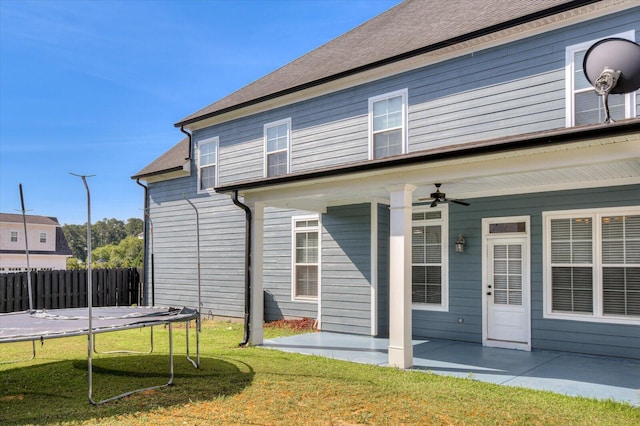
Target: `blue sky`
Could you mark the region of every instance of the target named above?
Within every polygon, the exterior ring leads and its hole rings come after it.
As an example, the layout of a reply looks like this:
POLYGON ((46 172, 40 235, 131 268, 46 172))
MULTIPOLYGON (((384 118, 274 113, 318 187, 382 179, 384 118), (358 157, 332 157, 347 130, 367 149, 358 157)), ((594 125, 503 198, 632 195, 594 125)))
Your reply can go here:
POLYGON ((86 222, 86 194, 81 180, 70 173, 91 175, 92 222, 105 218, 125 219, 142 216, 143 190, 129 178, 184 137, 173 123, 244 86, 396 5, 400 0, 42 0, 35 1, 0 0, 0 212, 15 213, 20 211, 19 182, 23 185, 26 209, 32 214, 57 217, 61 224, 81 224, 86 222))

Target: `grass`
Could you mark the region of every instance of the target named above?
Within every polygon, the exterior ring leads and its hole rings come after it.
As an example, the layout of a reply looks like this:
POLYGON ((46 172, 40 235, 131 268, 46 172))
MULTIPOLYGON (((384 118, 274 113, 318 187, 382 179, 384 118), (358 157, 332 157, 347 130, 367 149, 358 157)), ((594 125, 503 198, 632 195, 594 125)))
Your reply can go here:
MULTIPOLYGON (((237 424, 272 425, 440 424, 519 425, 541 424, 566 425, 640 425, 640 409, 625 404, 564 396, 551 393, 496 385, 426 373, 356 364, 317 357, 286 353, 259 347, 239 348, 237 344, 242 338, 241 324, 206 321, 203 325, 201 340, 201 369, 194 369, 185 358, 184 329, 174 329, 176 359, 174 386, 143 392, 99 406, 89 405, 87 397, 87 338, 83 337, 49 340, 38 346, 36 360, 0 365, 0 424, 129 425, 226 425, 237 424)), ((167 330, 157 327, 154 332, 155 349, 152 354, 116 355, 101 354, 94 357, 93 395, 95 399, 102 399, 136 388, 161 384, 167 382, 168 362, 167 330)), ((149 329, 97 335, 98 350, 121 348, 147 350, 149 346, 149 329)), ((30 343, 2 344, 0 361, 30 357, 30 343)), ((293 334, 295 330, 266 328, 265 338, 293 334)))

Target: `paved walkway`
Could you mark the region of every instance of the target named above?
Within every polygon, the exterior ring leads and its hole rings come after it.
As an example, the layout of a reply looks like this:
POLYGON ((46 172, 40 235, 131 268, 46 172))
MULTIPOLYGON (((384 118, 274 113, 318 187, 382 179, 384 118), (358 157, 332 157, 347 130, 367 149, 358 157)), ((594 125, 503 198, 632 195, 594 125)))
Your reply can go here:
MULTIPOLYGON (((550 391, 562 394, 623 402, 640 407, 640 360, 585 355, 543 350, 523 351, 484 347, 478 344, 436 339, 414 340, 414 369, 428 371, 433 373, 466 378, 504 385, 515 386, 550 391)), ((388 339, 324 332, 320 332, 266 340, 263 346, 283 351, 316 355, 360 363, 384 366, 388 363, 387 353, 388 339)))

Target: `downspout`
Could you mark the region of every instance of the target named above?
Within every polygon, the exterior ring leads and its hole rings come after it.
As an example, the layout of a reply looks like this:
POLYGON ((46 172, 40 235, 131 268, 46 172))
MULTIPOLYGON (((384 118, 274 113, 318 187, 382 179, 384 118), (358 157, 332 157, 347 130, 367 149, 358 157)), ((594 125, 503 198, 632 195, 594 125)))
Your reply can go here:
POLYGON ((184 134, 187 135, 189 143, 188 150, 188 156, 186 159, 186 160, 190 160, 191 159, 192 147, 192 134, 184 130, 184 125, 182 125, 179 130, 184 134))
MULTIPOLYGON (((144 227, 143 231, 144 235, 143 248, 144 253, 143 262, 143 268, 145 276, 145 285, 147 282, 146 278, 150 275, 151 279, 150 287, 151 291, 151 306, 155 306, 154 272, 148 270, 148 245, 149 235, 147 223, 150 219, 148 216, 149 203, 148 198, 148 187, 140 182, 140 178, 136 179, 136 183, 144 189, 144 205, 143 209, 144 219, 144 227)), ((153 269, 153 251, 151 254, 152 264, 153 269)), ((144 303, 145 305, 149 302, 145 299, 144 303)))
POLYGON ((238 200, 238 191, 234 190, 232 194, 232 200, 235 205, 241 208, 245 211, 245 302, 244 335, 244 339, 238 346, 245 346, 249 343, 250 325, 251 299, 250 290, 251 292, 251 272, 250 272, 252 264, 251 259, 251 248, 252 216, 250 208, 238 200))

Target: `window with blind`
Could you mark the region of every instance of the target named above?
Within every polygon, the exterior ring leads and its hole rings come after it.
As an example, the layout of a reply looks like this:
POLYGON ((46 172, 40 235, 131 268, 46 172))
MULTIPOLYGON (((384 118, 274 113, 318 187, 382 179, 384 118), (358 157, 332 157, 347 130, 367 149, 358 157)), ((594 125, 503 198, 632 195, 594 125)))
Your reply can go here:
POLYGON ((604 210, 594 211, 583 211, 572 214, 545 214, 546 230, 545 242, 547 253, 547 266, 545 290, 547 291, 545 315, 549 317, 568 317, 572 319, 582 318, 593 321, 629 321, 640 324, 640 208, 629 209, 625 208, 619 211, 604 210))
POLYGON ((317 300, 319 283, 320 223, 318 215, 310 217, 293 217, 293 279, 293 299, 298 299, 317 300))
POLYGON ((448 310, 448 277, 446 260, 448 247, 446 219, 447 207, 445 203, 436 208, 426 207, 413 208, 412 217, 412 300, 414 308, 432 310, 448 310))

